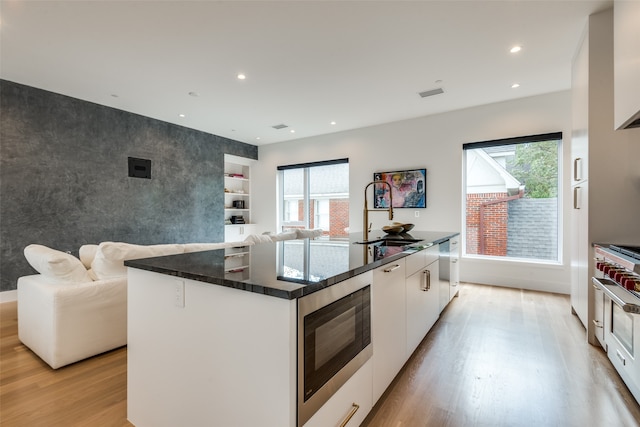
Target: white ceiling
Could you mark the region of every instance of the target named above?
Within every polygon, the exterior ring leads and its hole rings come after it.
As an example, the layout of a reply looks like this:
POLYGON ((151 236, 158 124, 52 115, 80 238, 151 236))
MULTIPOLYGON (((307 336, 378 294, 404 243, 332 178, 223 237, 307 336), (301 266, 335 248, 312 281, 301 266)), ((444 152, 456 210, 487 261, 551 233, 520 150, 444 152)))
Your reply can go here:
POLYGON ((253 144, 260 145, 346 130, 534 95, 569 89, 571 62, 589 15, 613 5, 611 0, 413 1, 53 1, 2 0, 0 12, 1 46, 1 78, 253 144), (417 93, 441 87, 445 93, 422 99, 417 93), (515 43, 523 46, 521 53, 508 53, 515 43), (288 129, 274 130, 272 125, 287 124, 288 129), (246 73, 246 80, 237 80, 237 73, 246 73))

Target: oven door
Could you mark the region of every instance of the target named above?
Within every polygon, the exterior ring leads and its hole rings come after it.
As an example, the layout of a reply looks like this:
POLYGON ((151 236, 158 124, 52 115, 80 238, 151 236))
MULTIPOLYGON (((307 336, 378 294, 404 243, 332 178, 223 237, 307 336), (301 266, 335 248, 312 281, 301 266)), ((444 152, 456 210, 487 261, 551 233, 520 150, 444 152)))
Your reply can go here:
POLYGON ((640 402, 640 361, 636 361, 640 353, 640 306, 636 297, 609 279, 605 278, 592 278, 593 283, 605 292, 604 305, 604 337, 608 357, 615 368, 637 401, 640 402))
POLYGON ((302 298, 298 302, 298 425, 302 426, 372 355, 371 340, 370 285, 359 283, 358 278, 353 278, 302 298))

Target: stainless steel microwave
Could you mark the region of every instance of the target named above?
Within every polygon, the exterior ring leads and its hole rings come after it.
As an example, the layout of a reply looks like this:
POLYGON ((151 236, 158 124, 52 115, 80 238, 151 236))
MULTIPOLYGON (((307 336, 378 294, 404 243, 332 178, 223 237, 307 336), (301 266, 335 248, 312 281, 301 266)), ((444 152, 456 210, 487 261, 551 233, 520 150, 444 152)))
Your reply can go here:
POLYGON ((371 310, 370 305, 371 285, 363 282, 358 276, 298 299, 298 426, 302 426, 372 355, 371 336, 371 310))

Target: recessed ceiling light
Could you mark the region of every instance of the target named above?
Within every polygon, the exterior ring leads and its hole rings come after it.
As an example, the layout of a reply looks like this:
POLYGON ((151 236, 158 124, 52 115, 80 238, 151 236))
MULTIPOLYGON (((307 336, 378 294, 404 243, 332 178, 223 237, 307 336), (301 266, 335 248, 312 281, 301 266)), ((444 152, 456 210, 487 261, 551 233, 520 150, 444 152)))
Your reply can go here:
POLYGON ((295 133, 295 131, 296 130, 292 129, 291 128, 290 133, 295 133))
POLYGON ((258 136, 259 137, 254 138, 257 140, 260 140, 262 138, 258 136))
POLYGON ((515 83, 511 85, 511 88, 515 88, 513 89, 520 87, 520 84, 516 83, 515 83))
POLYGON ((330 124, 332 125, 336 125, 336 122, 335 121, 331 121, 330 124))
POLYGON ((522 47, 518 45, 515 46, 510 49, 511 54, 512 53, 516 53, 520 51, 521 51, 522 47))
POLYGON ((237 75, 237 77, 239 80, 243 80, 246 79, 246 75, 242 73, 241 73, 237 75))
POLYGON ((179 114, 179 117, 184 118, 186 117, 185 114, 179 114))

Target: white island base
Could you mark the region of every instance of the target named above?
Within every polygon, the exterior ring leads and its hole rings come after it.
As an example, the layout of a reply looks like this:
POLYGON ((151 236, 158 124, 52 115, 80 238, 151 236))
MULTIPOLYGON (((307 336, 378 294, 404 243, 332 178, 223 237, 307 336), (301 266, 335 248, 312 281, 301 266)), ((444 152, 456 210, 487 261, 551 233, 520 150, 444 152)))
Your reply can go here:
POLYGON ((137 269, 128 268, 128 420, 137 427, 214 426, 296 426, 296 300, 288 300, 137 269))

